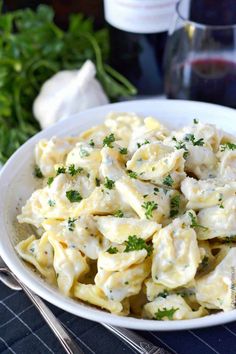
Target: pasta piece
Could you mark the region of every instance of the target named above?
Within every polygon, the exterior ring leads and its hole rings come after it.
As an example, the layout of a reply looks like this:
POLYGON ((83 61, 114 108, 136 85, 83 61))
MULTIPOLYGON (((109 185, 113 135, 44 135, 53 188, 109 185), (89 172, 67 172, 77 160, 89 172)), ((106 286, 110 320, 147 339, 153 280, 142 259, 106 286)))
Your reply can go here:
POLYGON ((59 288, 65 295, 69 296, 71 289, 76 281, 82 276, 89 271, 89 267, 86 261, 86 258, 82 256, 79 250, 67 247, 64 242, 60 242, 54 237, 52 233, 49 233, 48 239, 52 246, 54 250, 54 259, 53 263, 57 276, 57 283, 59 288))
POLYGON ((236 193, 236 182, 231 182, 225 183, 225 180, 215 179, 201 180, 197 180, 193 178, 188 177, 182 181, 181 186, 181 190, 185 197, 188 201, 187 208, 191 209, 191 208, 195 209, 200 209, 217 205, 221 205, 226 199, 236 193))
POLYGON ((125 161, 122 154, 121 154, 114 148, 105 147, 101 150, 102 162, 101 160, 100 171, 100 175, 104 178, 106 177, 114 181, 116 181, 123 176, 125 176, 125 170, 124 172, 125 164, 124 166, 125 161))
POLYGON ((35 148, 35 162, 39 167, 44 177, 54 176, 55 172, 54 165, 59 164, 64 164, 67 155, 72 149, 74 143, 76 139, 72 138, 63 138, 53 137, 49 140, 43 139, 38 142, 35 148))
POLYGON ((109 299, 117 301, 121 301, 128 297, 132 296, 139 293, 141 289, 144 280, 150 273, 150 269, 151 261, 149 256, 144 262, 139 264, 135 264, 124 270, 120 271, 115 271, 113 272, 99 269, 97 274, 95 278, 95 283, 105 294, 109 299))
POLYGON ((127 162, 127 168, 137 173, 138 177, 143 180, 148 180, 161 185, 165 184, 165 178, 170 174, 172 181, 170 187, 176 188, 185 176, 184 168, 185 160, 183 157, 183 150, 176 151, 172 148, 159 142, 153 142, 146 144, 142 145, 134 154, 131 160, 127 162))
POLYGON ((95 126, 85 131, 80 134, 79 138, 91 146, 93 146, 97 148, 102 148, 103 144, 103 141, 106 136, 109 135, 110 131, 104 124, 100 124, 102 125, 95 126))
POLYGON ((211 239, 216 237, 223 238, 227 236, 229 237, 236 234, 236 197, 234 196, 225 200, 222 204, 208 208, 202 209, 198 214, 198 218, 199 224, 204 227, 199 228, 197 235, 199 240, 204 240, 211 239))
POLYGON ((227 255, 223 259, 216 267, 213 271, 207 274, 200 278, 196 282, 196 294, 198 302, 203 306, 209 309, 221 309, 226 312, 235 308, 235 304, 236 294, 235 295, 236 283, 235 273, 236 265, 236 247, 234 247, 229 250, 227 255))
POLYGON ((165 320, 178 320, 191 319, 195 318, 202 317, 209 313, 201 306, 197 311, 192 311, 192 309, 180 295, 176 295, 172 294, 167 296, 166 298, 161 297, 157 297, 155 300, 144 305, 143 316, 150 319, 165 320))
POLYGON ((228 181, 234 181, 230 183, 233 183, 236 179, 236 151, 234 150, 226 149, 225 151, 217 153, 220 160, 219 165, 218 174, 219 178, 225 181, 226 182, 227 180, 227 184, 231 182, 228 181))
POLYGON ((74 287, 74 296, 84 301, 107 310, 111 312, 112 313, 119 315, 128 315, 129 311, 127 304, 127 302, 125 303, 121 303, 121 302, 109 299, 105 296, 101 289, 100 289, 96 286, 97 285, 76 283, 74 287))
MULTIPOLYGON (((153 240, 154 249, 153 253, 152 276, 153 281, 172 289, 186 284, 194 278, 200 261, 200 254, 197 242, 196 232, 194 230, 191 226, 191 221, 188 213, 183 216, 175 219, 172 223, 167 226, 154 235, 153 240)), ((191 211, 192 215, 195 215, 193 211, 191 211)))
POLYGON ((99 230, 104 236, 106 238, 112 242, 120 244, 128 240, 129 235, 139 235, 137 236, 145 240, 150 239, 155 232, 160 230, 161 225, 153 221, 146 220, 142 220, 135 218, 128 218, 124 217, 120 218, 116 217, 108 216, 106 217, 96 217, 95 219, 99 230))
POLYGON ((144 249, 140 249, 142 250, 126 252, 111 254, 108 252, 102 252, 99 254, 98 261, 97 265, 99 270, 105 270, 110 272, 121 271, 125 270, 126 269, 135 264, 139 264, 143 262, 147 256, 148 254, 146 250, 144 249))
POLYGON ((16 249, 21 258, 34 266, 42 276, 46 278, 49 283, 55 283, 56 279, 55 272, 53 268, 53 250, 48 240, 47 234, 44 234, 40 239, 36 239, 33 235, 22 241, 17 244, 16 249))

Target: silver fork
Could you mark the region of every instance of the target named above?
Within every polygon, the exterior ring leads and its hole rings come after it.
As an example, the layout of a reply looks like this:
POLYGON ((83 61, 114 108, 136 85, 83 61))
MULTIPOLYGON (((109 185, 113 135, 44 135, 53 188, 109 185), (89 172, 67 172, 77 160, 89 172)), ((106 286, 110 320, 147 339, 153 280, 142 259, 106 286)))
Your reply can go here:
MULTIPOLYGON (((77 345, 72 339, 66 331, 60 322, 54 315, 51 311, 40 298, 29 289, 25 284, 21 282, 9 268, 3 262, 0 257, 0 279, 5 285, 14 290, 23 290, 33 303, 59 340, 65 350, 69 354, 80 354, 84 353, 77 345)), ((124 328, 115 327, 101 322, 102 325, 139 353, 144 354, 170 354, 168 351, 162 348, 154 346, 152 343, 143 338, 132 331, 124 328)))

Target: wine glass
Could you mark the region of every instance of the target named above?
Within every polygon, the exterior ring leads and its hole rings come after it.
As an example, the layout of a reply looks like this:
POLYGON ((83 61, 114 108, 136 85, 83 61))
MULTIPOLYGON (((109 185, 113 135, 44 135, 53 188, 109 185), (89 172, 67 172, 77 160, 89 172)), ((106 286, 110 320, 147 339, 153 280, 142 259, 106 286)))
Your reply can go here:
POLYGON ((165 74, 165 92, 168 98, 192 100, 210 102, 236 108, 236 0, 215 1, 209 0, 180 0, 176 6, 176 11, 172 26, 169 31, 169 35, 166 48, 164 64, 165 74))

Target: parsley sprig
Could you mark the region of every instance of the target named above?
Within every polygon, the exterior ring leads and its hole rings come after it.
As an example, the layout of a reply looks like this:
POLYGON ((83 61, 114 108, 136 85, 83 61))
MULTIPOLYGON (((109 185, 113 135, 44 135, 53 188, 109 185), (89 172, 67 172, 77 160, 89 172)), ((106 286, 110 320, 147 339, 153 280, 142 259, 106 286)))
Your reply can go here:
POLYGON ((116 213, 115 211, 113 215, 116 217, 120 218, 124 217, 124 215, 123 211, 119 209, 118 211, 117 209, 116 213))
POLYGON ((169 187, 173 187, 172 186, 174 182, 174 181, 170 174, 166 176, 163 180, 163 184, 169 187))
POLYGON ((180 195, 177 195, 173 196, 170 200, 170 217, 176 217, 174 216, 178 215, 180 206, 180 195))
POLYGON ((70 190, 66 192, 66 196, 68 200, 72 203, 79 202, 83 199, 81 195, 78 191, 74 190, 70 190))
POLYGON ((148 202, 144 202, 141 206, 145 209, 145 215, 147 219, 151 219, 153 216, 153 211, 157 209, 158 208, 158 204, 154 201, 146 201, 148 202))
POLYGON ((113 148, 113 147, 112 143, 115 142, 115 137, 113 133, 109 134, 111 135, 106 136, 103 140, 103 146, 107 146, 111 148, 113 148))
POLYGON ((197 140, 196 139, 194 135, 195 134, 186 134, 186 136, 184 138, 185 141, 190 142, 195 146, 203 146, 204 144, 204 140, 205 139, 201 138, 197 140))
POLYGON ((69 231, 74 231, 75 227, 75 223, 77 219, 75 218, 70 218, 69 216, 68 223, 67 222, 69 231))
POLYGON ((131 170, 128 170, 127 173, 130 178, 137 179, 137 173, 131 170))
POLYGON ((119 148, 119 150, 120 154, 125 155, 128 153, 128 152, 127 148, 119 148))
POLYGON ((110 189, 110 190, 114 188, 115 182, 107 177, 105 177, 105 179, 104 184, 105 188, 110 189))
POLYGON ((34 173, 33 174, 35 177, 40 179, 44 177, 42 173, 40 168, 38 168, 40 167, 36 165, 34 169, 34 173))
POLYGON ((152 245, 148 245, 142 238, 139 238, 135 235, 130 235, 127 241, 125 241, 126 248, 125 248, 124 252, 130 252, 132 251, 146 249, 146 250, 149 256, 151 254, 153 247, 152 249, 152 245))
POLYGON ((195 227, 197 228, 201 228, 206 231, 207 229, 208 231, 208 228, 202 225, 198 224, 197 219, 193 214, 192 212, 188 212, 188 214, 191 220, 191 224, 190 227, 195 228, 195 227))
POLYGON ((118 249, 115 247, 110 246, 107 250, 106 252, 108 252, 110 254, 114 254, 118 253, 118 249))
POLYGON ((163 309, 164 310, 158 309, 158 310, 155 314, 155 319, 158 320, 162 320, 166 317, 170 320, 174 319, 173 318, 174 313, 178 310, 180 309, 178 308, 173 308, 173 307, 169 309, 168 310, 165 306, 163 309))
POLYGON ((223 152, 228 149, 229 150, 236 150, 236 144, 228 142, 226 143, 221 145, 220 147, 220 151, 223 152))

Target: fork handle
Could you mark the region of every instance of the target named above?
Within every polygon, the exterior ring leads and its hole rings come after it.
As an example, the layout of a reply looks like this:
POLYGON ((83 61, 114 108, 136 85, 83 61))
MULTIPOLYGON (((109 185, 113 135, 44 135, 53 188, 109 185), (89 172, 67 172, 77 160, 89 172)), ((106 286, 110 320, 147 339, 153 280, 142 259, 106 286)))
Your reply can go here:
POLYGON ((17 278, 13 272, 6 268, 0 270, 11 275, 21 287, 22 289, 33 303, 47 323, 53 332, 60 342, 64 349, 67 354, 85 354, 77 345, 69 335, 60 322, 54 315, 51 311, 40 298, 29 289, 21 280, 17 278))

